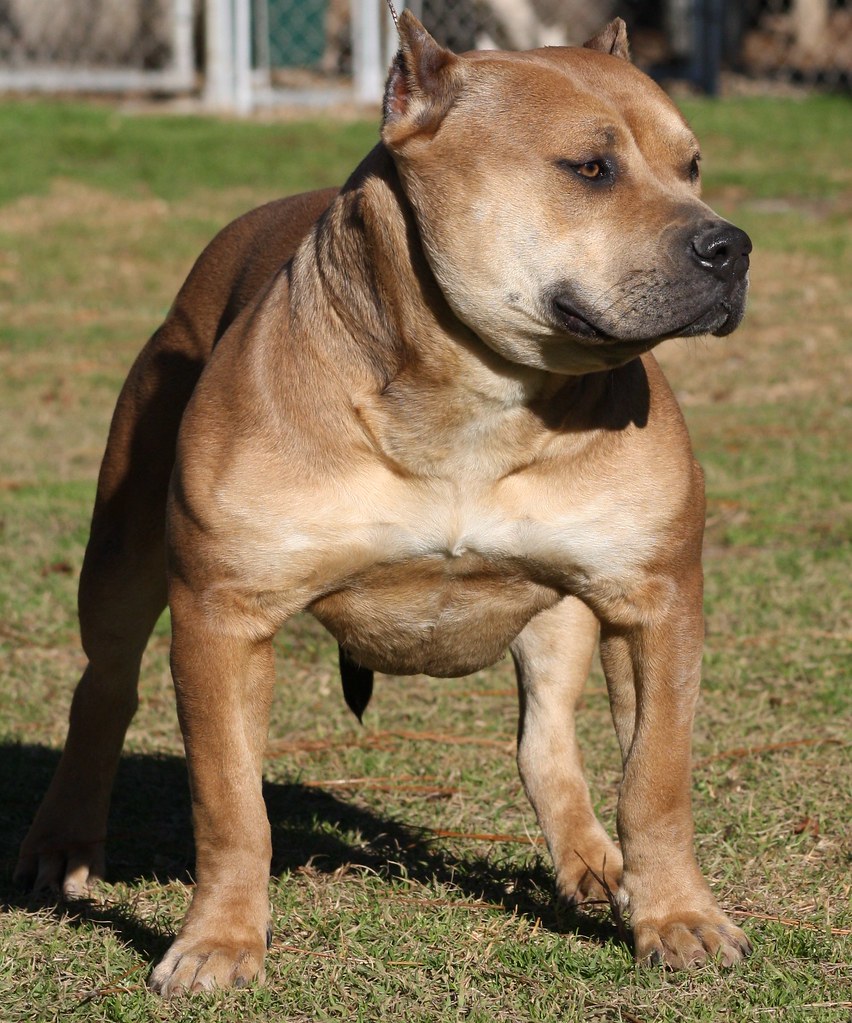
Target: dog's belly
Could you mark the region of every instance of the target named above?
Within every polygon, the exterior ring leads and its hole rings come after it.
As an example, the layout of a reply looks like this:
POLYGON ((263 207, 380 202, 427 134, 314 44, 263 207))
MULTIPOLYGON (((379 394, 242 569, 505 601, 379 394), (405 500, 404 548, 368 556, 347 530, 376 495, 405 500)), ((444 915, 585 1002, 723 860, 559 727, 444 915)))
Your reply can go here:
POLYGON ((309 608, 360 665, 392 674, 422 673, 438 677, 453 677, 471 673, 495 662, 534 615, 553 605, 563 596, 555 589, 511 570, 490 565, 482 559, 426 557, 399 564, 374 566, 342 588, 315 601, 309 608))

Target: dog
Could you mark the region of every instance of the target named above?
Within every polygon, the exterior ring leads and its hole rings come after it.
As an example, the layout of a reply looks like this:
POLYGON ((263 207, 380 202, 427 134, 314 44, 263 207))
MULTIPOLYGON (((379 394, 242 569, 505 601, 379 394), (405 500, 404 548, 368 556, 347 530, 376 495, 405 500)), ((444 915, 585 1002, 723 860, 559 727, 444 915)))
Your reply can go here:
POLYGON ((697 140, 667 96, 631 64, 624 22, 616 19, 583 47, 457 55, 442 48, 407 10, 399 19, 400 47, 388 77, 380 142, 342 187, 273 202, 234 221, 202 253, 163 324, 138 357, 119 398, 102 467, 78 599, 83 643, 89 663, 73 697, 67 745, 20 854, 18 878, 72 897, 102 872, 108 800, 125 730, 134 711, 140 659, 153 625, 168 601, 173 629, 171 663, 191 785, 197 884, 183 926, 149 982, 162 995, 262 981, 269 928, 270 831, 260 787, 273 674, 272 637, 289 616, 307 609, 337 637, 349 703, 363 710, 374 672, 463 676, 512 651, 520 687, 519 771, 553 859, 558 897, 574 904, 611 888, 631 920, 636 958, 680 968, 713 958, 729 966, 749 953, 748 940, 720 909, 694 858, 690 787, 691 731, 701 668, 703 484, 682 416, 650 349, 666 338, 730 333, 744 314, 751 240, 701 202, 697 140), (598 642, 623 761, 615 844, 594 816, 574 734, 574 709, 598 642))

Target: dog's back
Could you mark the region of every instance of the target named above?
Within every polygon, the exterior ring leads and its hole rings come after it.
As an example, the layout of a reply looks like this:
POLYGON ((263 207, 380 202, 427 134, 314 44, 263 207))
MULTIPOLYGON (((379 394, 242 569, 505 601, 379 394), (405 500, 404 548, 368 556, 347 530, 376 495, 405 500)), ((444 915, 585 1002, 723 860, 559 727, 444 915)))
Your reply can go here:
MULTIPOLYGON (((181 418, 202 371, 219 339, 242 311, 250 307, 281 267, 289 260, 308 231, 336 195, 337 189, 324 189, 277 200, 246 213, 225 227, 200 254, 167 316, 137 357, 118 399, 100 472, 91 535, 83 568, 84 578, 99 577, 98 590, 134 579, 133 594, 114 593, 114 600, 144 601, 144 621, 161 613, 166 601, 163 541, 166 499, 181 418), (152 576, 163 577, 156 586, 152 576)), ((86 634, 86 586, 81 588, 81 616, 86 634)))

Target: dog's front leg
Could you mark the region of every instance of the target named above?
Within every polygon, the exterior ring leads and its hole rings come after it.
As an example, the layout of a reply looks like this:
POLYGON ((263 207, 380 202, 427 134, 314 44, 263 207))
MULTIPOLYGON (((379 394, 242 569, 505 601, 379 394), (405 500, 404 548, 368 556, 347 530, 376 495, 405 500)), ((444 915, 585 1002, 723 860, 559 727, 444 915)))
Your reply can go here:
POLYGON ((575 707, 587 678, 598 637, 598 623, 593 613, 576 598, 566 597, 556 606, 535 616, 511 645, 518 681, 520 709, 518 744, 518 766, 524 788, 534 808, 555 866, 558 897, 569 905, 606 896, 600 881, 614 891, 618 888, 622 865, 620 852, 596 818, 583 771, 582 756, 575 736, 575 707))
POLYGON ((271 854, 270 831, 261 790, 261 772, 274 674, 271 641, 252 638, 239 616, 215 612, 181 586, 173 584, 170 596, 173 624, 172 667, 190 778, 196 848, 196 889, 180 933, 151 977, 151 988, 164 995, 221 987, 245 985, 264 976, 263 964, 269 927, 268 883, 271 854))
POLYGON ((694 711, 699 691, 703 638, 701 565, 695 565, 689 572, 653 583, 653 605, 630 630, 603 624, 601 654, 624 758, 624 773, 618 808, 618 829, 625 866, 618 900, 630 911, 637 958, 680 968, 704 962, 710 954, 729 966, 749 952, 747 937, 724 916, 700 871, 693 850, 694 828, 691 807, 691 740, 694 711))

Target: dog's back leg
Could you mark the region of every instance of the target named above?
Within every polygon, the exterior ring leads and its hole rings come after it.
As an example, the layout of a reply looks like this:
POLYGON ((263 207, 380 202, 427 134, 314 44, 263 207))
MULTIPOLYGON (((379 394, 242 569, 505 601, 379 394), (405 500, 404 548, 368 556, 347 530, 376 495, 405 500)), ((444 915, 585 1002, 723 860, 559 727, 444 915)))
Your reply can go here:
POLYGON ((89 662, 73 697, 68 738, 58 768, 21 849, 16 876, 27 887, 60 889, 69 896, 83 890, 89 878, 102 872, 107 813, 115 772, 126 729, 136 708, 139 666, 146 643, 167 599, 165 552, 165 507, 180 421, 206 361, 231 322, 247 308, 289 257, 337 192, 333 188, 275 201, 242 216, 221 231, 197 260, 166 320, 139 355, 119 396, 101 469, 90 537, 80 581, 79 609, 82 640, 89 662))
POLYGON ((203 366, 203 353, 192 353, 178 324, 171 319, 154 335, 138 358, 119 397, 100 474, 90 536, 80 580, 79 607, 82 643, 89 662, 73 696, 68 737, 57 771, 23 845, 16 874, 22 884, 40 889, 57 889, 69 896, 82 893, 91 877, 102 875, 107 815, 112 787, 124 736, 137 705, 137 685, 141 656, 155 624, 167 601, 164 543, 165 504, 180 419, 203 366))
POLYGON ((587 678, 598 636, 598 626, 594 614, 576 598, 566 597, 553 608, 534 617, 514 642, 511 649, 517 671, 520 706, 518 745, 518 765, 524 788, 535 810, 554 863, 558 898, 569 905, 606 896, 600 880, 615 893, 621 876, 622 860, 620 851, 597 820, 583 772, 582 758, 575 735, 575 707, 587 678))

